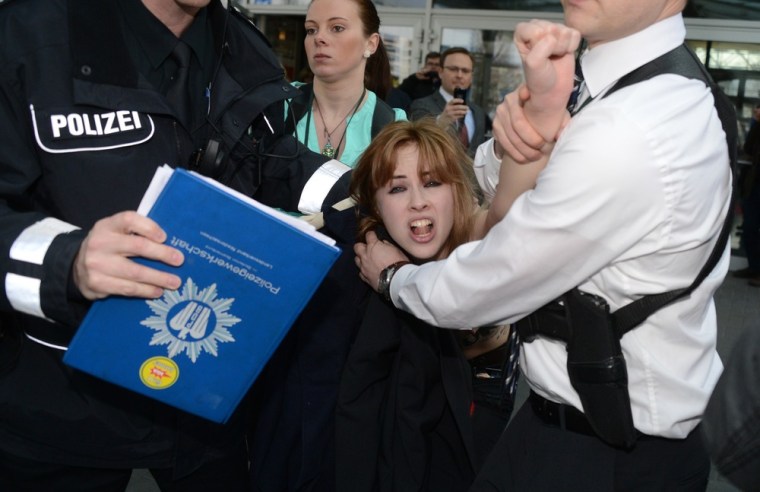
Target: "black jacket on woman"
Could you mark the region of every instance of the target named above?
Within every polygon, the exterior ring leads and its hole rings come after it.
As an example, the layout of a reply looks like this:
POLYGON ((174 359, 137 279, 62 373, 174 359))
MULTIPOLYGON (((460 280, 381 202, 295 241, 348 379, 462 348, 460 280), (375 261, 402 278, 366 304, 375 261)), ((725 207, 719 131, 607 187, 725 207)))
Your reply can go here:
POLYGON ((433 327, 393 307, 374 293, 370 299, 365 317, 349 356, 341 384, 337 412, 337 488, 338 492, 403 491, 459 492, 467 489, 473 478, 476 466, 471 417, 472 399, 471 373, 468 362, 463 355, 454 331, 433 327))

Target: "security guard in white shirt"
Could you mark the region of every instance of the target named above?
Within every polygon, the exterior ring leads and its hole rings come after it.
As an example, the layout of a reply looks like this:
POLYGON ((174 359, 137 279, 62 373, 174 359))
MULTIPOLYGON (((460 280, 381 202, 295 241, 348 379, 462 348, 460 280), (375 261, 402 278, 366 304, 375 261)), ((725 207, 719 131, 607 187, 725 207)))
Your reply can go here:
MULTIPOLYGON (((521 195, 482 241, 461 246, 446 260, 421 266, 401 266, 388 284, 393 304, 435 325, 452 328, 518 321, 575 288, 604 300, 612 312, 644 296, 689 287, 714 249, 730 206, 731 185, 729 131, 724 131, 713 94, 704 81, 671 73, 657 75, 604 96, 624 76, 682 45, 686 34, 681 14, 686 0, 647 0, 633 3, 608 0, 581 2, 563 1, 567 26, 522 24, 515 33, 525 39, 526 78, 531 99, 518 93, 508 96, 506 116, 495 134, 511 159, 546 164, 533 189, 521 195), (538 41, 568 29, 580 31, 590 48, 580 60, 589 98, 584 108, 567 123, 555 144, 549 141, 559 125, 549 132, 528 115, 526 101, 552 101, 557 111, 556 101, 566 100, 572 83, 572 65, 538 41), (525 130, 526 122, 534 127, 532 133, 525 130), (552 152, 546 158, 537 148, 552 152), (518 106, 526 105, 524 118, 518 106)), ((723 367, 715 349, 717 332, 713 295, 728 269, 729 249, 720 248, 716 265, 690 295, 657 311, 619 340, 626 364, 632 422, 638 437, 632 447, 612 446, 599 437, 582 411, 581 397, 568 376, 568 346, 561 341, 540 335, 522 347, 521 369, 531 389, 531 401, 518 412, 471 490, 705 490, 710 464, 696 426, 723 367)), ((355 250, 363 277, 375 287, 382 268, 404 258, 372 236, 355 250)))

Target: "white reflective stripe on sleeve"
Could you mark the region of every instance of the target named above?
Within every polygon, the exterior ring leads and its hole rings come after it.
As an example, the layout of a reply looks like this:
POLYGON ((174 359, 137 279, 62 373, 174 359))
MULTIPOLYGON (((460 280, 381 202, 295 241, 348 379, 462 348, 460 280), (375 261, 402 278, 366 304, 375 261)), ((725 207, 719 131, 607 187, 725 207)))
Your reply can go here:
POLYGON ((299 211, 305 214, 313 214, 321 211, 321 206, 329 192, 341 176, 352 169, 341 162, 333 159, 322 165, 312 176, 306 184, 302 192, 298 206, 299 211))
POLYGON ((54 239, 60 234, 67 233, 77 229, 77 227, 57 219, 53 218, 45 218, 24 230, 15 240, 10 250, 10 257, 15 260, 42 265, 45 255, 54 239))
POLYGON ((41 306, 40 290, 41 280, 39 279, 8 273, 5 280, 5 289, 6 295, 10 303, 14 310, 45 319, 41 306))
POLYGON ((32 341, 41 345, 51 348, 63 351, 67 351, 67 347, 53 344, 38 339, 27 334, 26 333, 27 338, 32 341))

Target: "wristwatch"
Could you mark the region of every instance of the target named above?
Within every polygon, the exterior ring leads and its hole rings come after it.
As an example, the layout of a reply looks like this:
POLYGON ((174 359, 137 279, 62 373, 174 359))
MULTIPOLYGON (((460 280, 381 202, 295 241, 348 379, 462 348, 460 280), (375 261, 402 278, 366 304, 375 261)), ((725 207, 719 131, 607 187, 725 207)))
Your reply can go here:
POLYGON ((410 263, 409 261, 400 261, 390 265, 382 270, 379 276, 378 285, 378 293, 385 299, 391 303, 390 290, 390 284, 393 277, 397 270, 403 266, 410 263))

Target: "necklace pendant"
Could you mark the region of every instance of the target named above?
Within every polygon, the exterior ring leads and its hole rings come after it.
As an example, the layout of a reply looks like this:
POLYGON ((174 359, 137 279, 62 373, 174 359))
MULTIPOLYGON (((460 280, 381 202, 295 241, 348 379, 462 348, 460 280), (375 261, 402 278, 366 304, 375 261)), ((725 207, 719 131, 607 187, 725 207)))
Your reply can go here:
POLYGON ((335 150, 332 145, 331 142, 328 141, 322 149, 321 154, 329 158, 333 158, 335 153, 335 150))

